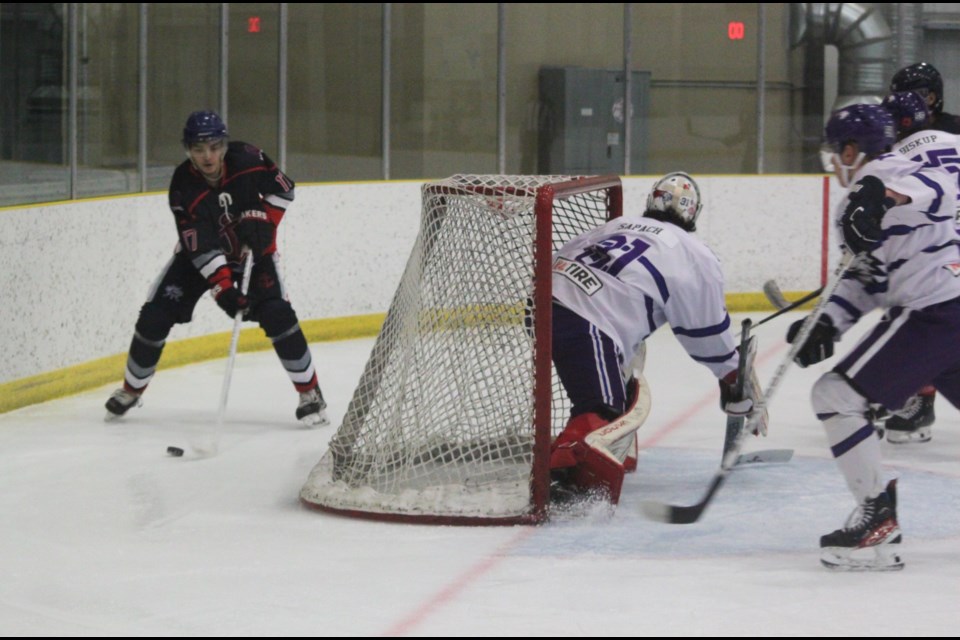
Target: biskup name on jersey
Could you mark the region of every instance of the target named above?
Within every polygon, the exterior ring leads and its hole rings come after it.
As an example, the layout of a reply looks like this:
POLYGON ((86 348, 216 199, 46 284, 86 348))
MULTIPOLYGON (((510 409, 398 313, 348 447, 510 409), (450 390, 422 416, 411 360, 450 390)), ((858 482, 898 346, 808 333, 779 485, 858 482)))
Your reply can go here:
POLYGON ((934 134, 930 134, 916 139, 909 142, 905 145, 897 149, 900 154, 905 154, 919 146, 937 141, 937 136, 934 134))

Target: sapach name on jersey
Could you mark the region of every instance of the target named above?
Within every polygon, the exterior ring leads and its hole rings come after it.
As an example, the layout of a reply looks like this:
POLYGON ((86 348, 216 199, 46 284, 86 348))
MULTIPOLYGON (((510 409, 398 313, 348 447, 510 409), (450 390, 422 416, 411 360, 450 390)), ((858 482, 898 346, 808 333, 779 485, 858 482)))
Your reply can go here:
POLYGON ((630 230, 635 232, 644 233, 648 233, 658 235, 663 231, 663 228, 659 226, 654 226, 642 224, 631 223, 623 222, 618 225, 618 229, 630 230))
POLYGON ((588 295, 592 295, 601 289, 603 285, 597 278, 589 268, 576 262, 561 258, 557 258, 553 267, 553 271, 562 275, 582 290, 588 295))

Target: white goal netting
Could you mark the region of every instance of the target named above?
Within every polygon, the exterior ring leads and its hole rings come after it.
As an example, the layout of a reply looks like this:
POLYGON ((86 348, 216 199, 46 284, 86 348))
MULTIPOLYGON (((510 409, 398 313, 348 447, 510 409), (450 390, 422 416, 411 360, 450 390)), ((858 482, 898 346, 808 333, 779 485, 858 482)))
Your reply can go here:
POLYGON ((549 366, 550 264, 552 251, 573 237, 608 220, 612 200, 619 216, 619 180, 532 176, 459 176, 424 185, 420 232, 385 321, 341 425, 300 493, 305 503, 356 515, 456 522, 518 522, 536 520, 542 515, 546 492, 546 463, 551 429, 561 428, 567 417, 566 398, 549 366))

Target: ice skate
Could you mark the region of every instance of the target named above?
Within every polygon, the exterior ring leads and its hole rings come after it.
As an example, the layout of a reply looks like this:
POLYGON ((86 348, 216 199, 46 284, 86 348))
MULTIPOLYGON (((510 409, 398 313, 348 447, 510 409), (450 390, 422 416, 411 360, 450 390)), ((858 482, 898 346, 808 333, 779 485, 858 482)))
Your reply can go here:
POLYGON ((118 388, 111 396, 108 400, 105 405, 107 412, 105 416, 105 421, 114 421, 125 415, 133 406, 141 406, 142 402, 140 394, 129 391, 125 388, 118 388))
POLYGON ((845 527, 820 537, 821 563, 829 569, 844 571, 889 571, 902 569, 904 565, 899 554, 902 537, 896 517, 896 480, 892 480, 879 496, 868 499, 854 511, 845 527))
POLYGON ((935 395, 918 395, 910 398, 902 409, 892 414, 885 423, 886 437, 888 442, 895 444, 901 444, 917 442, 926 442, 931 440, 931 426, 935 420, 934 405, 935 395))
POLYGON ((318 386, 305 392, 300 393, 299 405, 296 411, 296 416, 304 425, 313 427, 318 426, 324 426, 329 424, 329 419, 327 418, 325 410, 327 406, 318 386))

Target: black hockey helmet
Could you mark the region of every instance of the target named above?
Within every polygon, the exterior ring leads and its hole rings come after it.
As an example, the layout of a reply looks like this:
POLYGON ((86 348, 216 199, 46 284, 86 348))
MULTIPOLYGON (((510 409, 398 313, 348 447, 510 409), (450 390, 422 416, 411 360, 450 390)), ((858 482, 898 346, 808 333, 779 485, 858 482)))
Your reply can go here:
POLYGON ((943 83, 941 75, 933 65, 925 62, 919 62, 903 68, 896 72, 891 80, 890 87, 890 92, 917 91, 925 99, 930 91, 936 95, 935 101, 931 106, 931 112, 935 115, 941 113, 943 108, 943 83))
POLYGON ((217 113, 213 111, 205 110, 192 112, 184 125, 182 143, 187 147, 193 143, 204 142, 221 139, 228 137, 226 125, 217 113))

